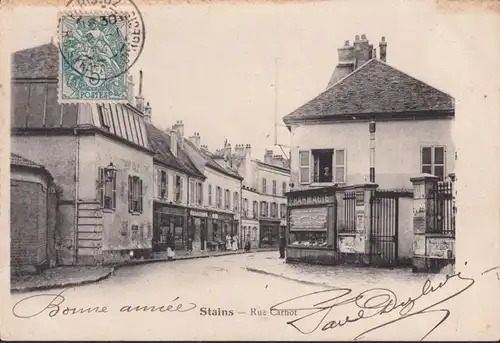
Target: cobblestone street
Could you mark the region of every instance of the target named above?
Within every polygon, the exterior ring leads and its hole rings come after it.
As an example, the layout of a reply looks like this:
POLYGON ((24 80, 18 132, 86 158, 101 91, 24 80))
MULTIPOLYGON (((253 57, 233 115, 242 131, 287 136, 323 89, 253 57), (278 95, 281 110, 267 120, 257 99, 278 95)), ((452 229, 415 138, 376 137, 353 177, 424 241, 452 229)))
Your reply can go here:
MULTIPOLYGON (((328 321, 355 317, 358 310, 347 305, 328 314, 327 319, 312 334, 303 334, 286 323, 312 312, 308 310, 299 311, 293 316, 270 316, 270 307, 295 297, 338 287, 352 289, 351 297, 372 288, 386 288, 393 292, 399 303, 418 296, 427 277, 437 289, 440 282, 445 280, 445 275, 413 274, 407 269, 385 270, 370 268, 312 266, 284 264, 276 252, 257 252, 245 254, 122 267, 114 272, 113 276, 97 283, 66 289, 58 299, 61 290, 50 290, 18 294, 13 294, 11 306, 18 317, 32 317, 8 319, 36 328, 36 332, 25 331, 24 338, 35 336, 39 339, 51 339, 56 331, 54 325, 65 328, 66 332, 82 333, 81 326, 88 326, 94 338, 105 337, 113 330, 115 339, 130 340, 140 340, 146 329, 149 339, 178 340, 182 339, 205 340, 225 339, 326 340, 352 339, 358 334, 376 325, 396 318, 395 310, 390 314, 353 323, 327 331, 320 330, 328 321), (181 310, 196 306, 193 310, 184 312, 179 311, 171 312, 182 304, 181 310), (88 308, 100 308, 92 313, 77 313, 88 308), (151 311, 151 306, 164 306, 162 310, 151 311), (134 308, 148 306, 149 310, 134 308)), ((453 338, 458 339, 466 328, 458 325, 456 313, 463 309, 453 309, 462 301, 470 301, 480 292, 490 292, 495 285, 476 282, 473 291, 447 302, 445 308, 450 310, 450 319, 431 335, 428 339, 453 338)), ((420 339, 439 319, 434 315, 427 325, 417 325, 409 319, 368 335, 365 339, 381 339, 389 334, 395 339, 420 339)), ((284 308, 304 308, 332 298, 332 296, 315 294, 312 300, 296 302, 284 308)), ((314 330, 324 313, 302 322, 302 329, 314 330)), ((462 287, 461 280, 449 280, 445 296, 452 294, 456 287, 462 287)), ((444 297, 442 293, 436 293, 437 298, 432 295, 420 302, 426 305, 444 297)), ((482 309, 490 304, 475 304, 470 307, 471 312, 477 306, 482 309)), ((85 335, 79 334, 72 339, 86 339, 85 335)), ((472 320, 469 325, 484 325, 472 320)))

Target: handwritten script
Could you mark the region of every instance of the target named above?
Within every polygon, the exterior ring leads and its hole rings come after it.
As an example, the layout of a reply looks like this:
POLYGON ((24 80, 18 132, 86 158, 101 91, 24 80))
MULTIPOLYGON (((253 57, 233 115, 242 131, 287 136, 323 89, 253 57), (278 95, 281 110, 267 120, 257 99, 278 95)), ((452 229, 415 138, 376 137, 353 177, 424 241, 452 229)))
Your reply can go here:
MULTIPOLYGON (((66 299, 63 294, 70 288, 66 288, 58 293, 49 293, 33 295, 20 300, 12 307, 12 313, 18 318, 32 318, 45 313, 50 317, 87 314, 94 313, 108 313, 109 309, 105 306, 77 307, 72 307, 64 305, 66 299)), ((180 313, 192 311, 198 306, 193 303, 188 303, 184 304, 179 301, 179 297, 175 297, 170 304, 158 305, 153 306, 149 305, 124 305, 119 308, 119 312, 123 313, 146 312, 157 312, 161 313, 166 312, 174 313, 175 312, 180 313)))
POLYGON ((432 313, 439 316, 435 324, 421 339, 425 338, 447 320, 450 314, 450 310, 440 305, 464 292, 476 282, 473 278, 465 277, 460 273, 449 275, 444 280, 435 285, 427 279, 416 296, 400 300, 393 291, 385 288, 371 288, 354 295, 350 288, 337 288, 305 294, 279 303, 271 307, 271 311, 276 310, 294 310, 298 313, 308 313, 286 323, 303 334, 310 334, 318 330, 326 331, 346 326, 353 323, 376 317, 379 318, 384 315, 393 314, 387 321, 366 330, 357 335, 353 340, 359 340, 369 333, 379 331, 396 323, 417 317, 423 317, 432 313), (433 296, 432 302, 419 307, 420 303, 425 303, 425 298, 430 299, 430 295, 439 292, 437 301, 433 296), (451 282, 456 283, 456 289, 450 292, 444 290, 451 282))

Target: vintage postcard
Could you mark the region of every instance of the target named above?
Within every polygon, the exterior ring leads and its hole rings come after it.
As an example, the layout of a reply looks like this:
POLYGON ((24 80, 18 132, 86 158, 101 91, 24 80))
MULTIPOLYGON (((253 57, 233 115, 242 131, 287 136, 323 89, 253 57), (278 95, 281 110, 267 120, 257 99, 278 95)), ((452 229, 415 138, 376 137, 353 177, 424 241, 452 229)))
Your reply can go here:
POLYGON ((397 0, 263 1, 42 0, 0 1, 0 26, 1 188, 2 249, 0 334, 3 340, 158 340, 207 341, 500 340, 500 3, 496 1, 397 0))

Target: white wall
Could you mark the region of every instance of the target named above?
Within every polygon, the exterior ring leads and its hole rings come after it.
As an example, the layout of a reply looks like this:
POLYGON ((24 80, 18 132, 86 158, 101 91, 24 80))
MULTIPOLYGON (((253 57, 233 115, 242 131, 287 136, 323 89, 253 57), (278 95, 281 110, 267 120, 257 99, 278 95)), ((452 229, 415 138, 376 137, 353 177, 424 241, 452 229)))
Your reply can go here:
POLYGON ((241 208, 241 184, 240 180, 229 176, 215 170, 209 167, 205 167, 205 171, 204 174, 207 178, 204 183, 203 188, 204 193, 203 198, 204 207, 210 210, 225 212, 235 214, 235 219, 239 219, 240 210, 234 212, 234 192, 238 192, 239 198, 239 208, 241 208), (230 189, 231 199, 231 206, 229 210, 224 209, 224 193, 226 189, 230 189), (222 199, 221 197, 222 204, 221 208, 216 208, 216 190, 217 186, 221 187, 222 191, 222 199), (210 207, 208 196, 209 194, 208 189, 209 185, 212 185, 212 204, 210 207))
MULTIPOLYGON (((447 119, 434 120, 378 122, 376 134, 376 182, 383 188, 412 188, 410 178, 421 173, 420 160, 420 147, 426 145, 446 145, 445 175, 454 171, 454 161, 455 148, 452 138, 453 120, 447 119)), ((362 183, 369 180, 369 152, 370 143, 368 127, 368 122, 346 122, 348 123, 309 124, 293 125, 291 129, 291 180, 297 188, 305 188, 299 182, 299 167, 298 163, 299 150, 326 148, 346 149, 347 169, 346 184, 353 184, 362 183)))

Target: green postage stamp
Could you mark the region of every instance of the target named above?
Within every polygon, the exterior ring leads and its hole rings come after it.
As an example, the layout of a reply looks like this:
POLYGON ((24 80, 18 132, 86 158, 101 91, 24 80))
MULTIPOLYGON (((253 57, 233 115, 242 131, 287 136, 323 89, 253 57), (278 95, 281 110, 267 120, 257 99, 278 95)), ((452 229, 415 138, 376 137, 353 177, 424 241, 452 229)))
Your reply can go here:
POLYGON ((67 102, 127 102, 128 44, 127 40, 128 18, 126 14, 92 13, 79 14, 71 13, 61 13, 59 24, 59 56, 60 60, 59 77, 59 102, 67 102))

